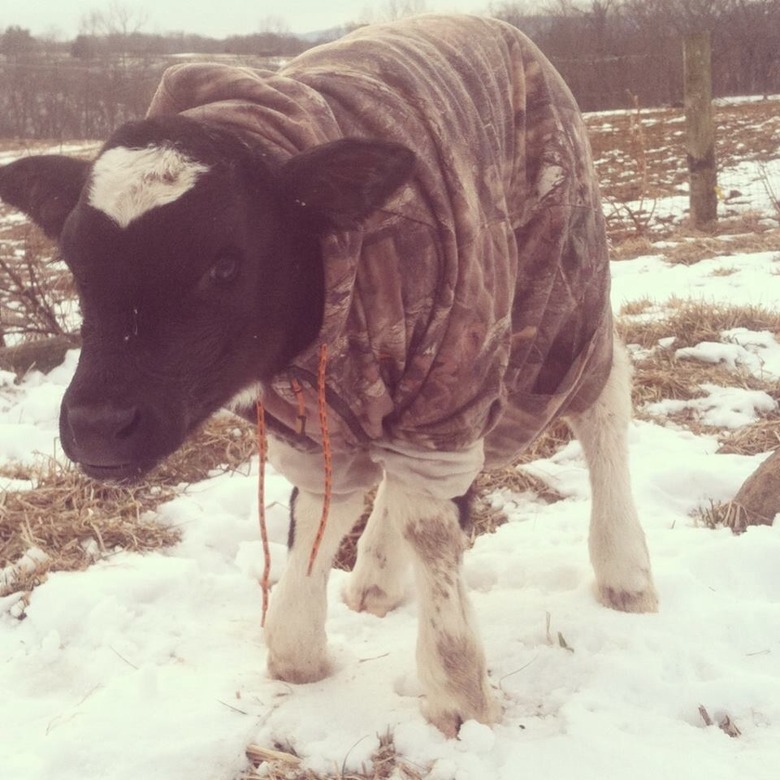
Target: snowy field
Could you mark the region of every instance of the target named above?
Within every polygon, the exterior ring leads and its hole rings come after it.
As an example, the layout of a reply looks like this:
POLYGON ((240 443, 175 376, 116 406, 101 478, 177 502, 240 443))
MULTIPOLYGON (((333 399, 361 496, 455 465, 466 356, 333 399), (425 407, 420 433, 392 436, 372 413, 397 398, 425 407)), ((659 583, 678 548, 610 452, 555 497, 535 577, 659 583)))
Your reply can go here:
MULTIPOLYGON (((13 593, 0 600, 0 780, 235 780, 250 769, 244 752, 249 743, 296 753, 305 768, 329 777, 361 771, 388 734, 400 759, 393 778, 427 777, 433 780, 612 779, 771 780, 780 773, 780 526, 751 528, 742 536, 705 527, 691 512, 731 497, 765 456, 718 455, 716 437, 695 434, 664 419, 675 404, 664 402, 653 410, 655 422, 636 421, 630 431, 634 489, 650 548, 661 604, 658 615, 628 615, 606 610, 593 598, 587 550, 589 495, 585 465, 576 442, 527 468, 566 496, 550 505, 530 493, 496 492, 491 501, 506 512, 510 521, 477 541, 465 558, 465 578, 482 628, 492 683, 506 712, 494 729, 467 721, 456 740, 447 740, 420 716, 414 667, 416 620, 414 597, 383 619, 349 611, 339 597, 348 575, 335 570, 331 579, 328 630, 336 674, 319 683, 295 687, 266 677, 258 579, 263 564, 256 519, 256 462, 249 474, 221 474, 189 488, 157 511, 159 522, 182 529, 182 541, 172 548, 144 555, 119 552, 79 573, 53 573, 28 596, 13 593), (736 738, 717 726, 726 717, 740 731, 736 738), (699 707, 715 722, 706 726, 699 707)), ((616 312, 627 302, 651 299, 661 308, 670 297, 736 304, 780 305, 780 254, 771 252, 718 256, 690 265, 670 265, 660 252, 613 264, 613 301, 616 312)), ((64 365, 45 376, 33 372, 17 385, 12 374, 0 373, 0 462, 26 462, 57 452, 57 408, 78 356, 72 351, 64 365)), ((720 360, 770 379, 780 378, 780 346, 772 333, 741 330, 688 351, 687 360, 720 360)), ((714 387, 690 408, 720 427, 738 429, 777 407, 771 395, 742 388, 738 379, 728 391, 714 387)), ((268 497, 275 579, 284 564, 289 483, 269 473, 268 497)), ((771 215, 767 202, 750 205, 771 215)), ((8 480, 5 489, 26 487, 8 480)))

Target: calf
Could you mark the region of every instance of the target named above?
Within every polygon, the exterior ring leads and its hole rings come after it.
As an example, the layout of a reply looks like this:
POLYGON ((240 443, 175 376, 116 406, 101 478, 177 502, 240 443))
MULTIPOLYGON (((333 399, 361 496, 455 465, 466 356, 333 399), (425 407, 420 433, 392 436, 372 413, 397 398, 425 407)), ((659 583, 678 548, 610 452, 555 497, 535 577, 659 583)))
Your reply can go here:
POLYGON ((223 404, 245 409, 261 398, 271 434, 269 458, 294 483, 288 567, 273 591, 266 630, 270 674, 295 683, 317 680, 329 672, 325 632, 327 578, 339 541, 360 516, 366 491, 380 485, 344 598, 352 608, 383 615, 402 601, 407 565, 413 566, 419 607, 418 666, 427 718, 450 736, 466 718, 492 723, 498 716, 462 578, 464 496, 480 469, 508 462, 556 418, 564 416, 583 445, 593 490, 590 548, 600 600, 626 612, 656 609, 648 554, 629 488, 626 435, 630 414, 630 369, 622 348, 613 341, 604 223, 583 122, 570 93, 541 53, 515 28, 489 19, 432 16, 363 30, 299 57, 277 74, 218 65, 183 65, 167 70, 145 119, 119 128, 91 163, 51 155, 22 159, 0 170, 0 196, 29 214, 58 244, 77 284, 83 315, 83 346, 78 367, 61 405, 63 450, 91 476, 113 479, 137 478, 179 446, 192 430, 223 404), (330 518, 310 577, 306 573, 325 498, 323 442, 328 438, 330 518))

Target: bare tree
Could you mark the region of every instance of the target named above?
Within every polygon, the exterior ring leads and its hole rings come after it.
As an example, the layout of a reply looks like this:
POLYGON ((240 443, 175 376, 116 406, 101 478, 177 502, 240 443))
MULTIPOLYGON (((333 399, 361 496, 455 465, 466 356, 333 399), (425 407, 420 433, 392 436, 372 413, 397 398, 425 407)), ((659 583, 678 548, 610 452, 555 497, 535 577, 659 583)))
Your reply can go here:
POLYGON ((274 15, 267 15, 261 19, 258 28, 258 32, 264 34, 270 34, 278 36, 286 36, 290 35, 290 28, 288 23, 282 16, 274 15))
POLYGON ((741 83, 730 86, 731 90, 750 93, 759 92, 767 96, 771 88, 772 74, 780 72, 780 2, 776 0, 730 0, 728 10, 728 37, 731 42, 728 49, 739 62, 739 66, 730 68, 727 72, 727 76, 733 76, 736 71, 741 77, 741 83))
POLYGON ((33 54, 38 47, 38 42, 32 36, 29 30, 18 26, 9 26, 0 37, 0 54, 12 59, 17 59, 33 54))
POLYGON ((636 96, 643 105, 682 102, 682 39, 686 34, 707 31, 712 33, 714 90, 716 95, 764 92, 780 88, 780 0, 545 0, 540 16, 531 16, 534 5, 520 0, 497 0, 490 8, 492 14, 527 31, 563 74, 583 108, 629 107, 636 96))
POLYGON ((427 0, 385 0, 377 9, 366 7, 361 15, 362 23, 372 23, 384 21, 390 21, 423 13, 427 10, 427 0))
POLYGON ((128 5, 116 0, 112 0, 105 9, 93 9, 83 16, 80 23, 80 33, 84 35, 127 38, 141 31, 148 21, 148 13, 140 7, 128 5))

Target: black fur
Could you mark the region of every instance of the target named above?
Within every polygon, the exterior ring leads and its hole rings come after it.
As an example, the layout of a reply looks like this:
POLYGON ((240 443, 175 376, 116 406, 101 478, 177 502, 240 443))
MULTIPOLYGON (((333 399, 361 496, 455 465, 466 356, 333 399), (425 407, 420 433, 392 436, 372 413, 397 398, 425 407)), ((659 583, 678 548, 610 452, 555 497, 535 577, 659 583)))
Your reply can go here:
POLYGON ((459 497, 452 499, 458 508, 459 516, 459 523, 462 530, 465 534, 470 534, 473 526, 472 517, 473 504, 475 499, 475 493, 473 488, 470 488, 467 493, 459 497))
POLYGON ((299 494, 299 490, 297 487, 293 487, 289 504, 289 518, 288 539, 287 543, 288 551, 291 551, 294 545, 296 532, 295 507, 299 494))

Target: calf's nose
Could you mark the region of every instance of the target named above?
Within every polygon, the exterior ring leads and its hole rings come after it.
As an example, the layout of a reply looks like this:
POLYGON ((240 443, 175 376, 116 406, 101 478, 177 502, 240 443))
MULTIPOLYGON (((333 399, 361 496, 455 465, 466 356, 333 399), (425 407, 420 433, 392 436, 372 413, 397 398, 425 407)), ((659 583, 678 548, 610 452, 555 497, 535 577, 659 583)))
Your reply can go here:
POLYGON ((75 459, 79 462, 95 466, 112 467, 126 464, 133 459, 133 454, 137 448, 137 439, 141 425, 141 414, 139 408, 133 405, 124 406, 106 402, 96 404, 68 406, 63 408, 69 442, 75 459))

